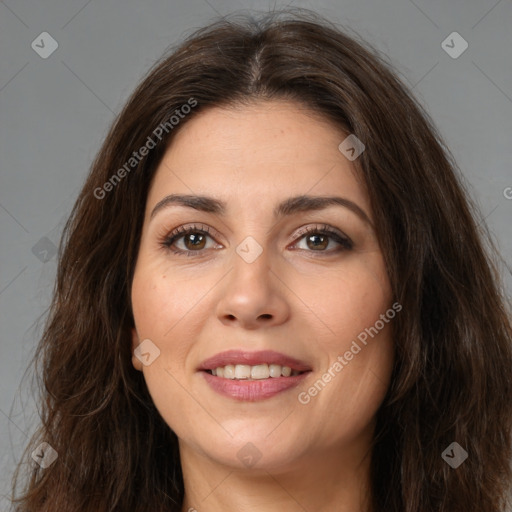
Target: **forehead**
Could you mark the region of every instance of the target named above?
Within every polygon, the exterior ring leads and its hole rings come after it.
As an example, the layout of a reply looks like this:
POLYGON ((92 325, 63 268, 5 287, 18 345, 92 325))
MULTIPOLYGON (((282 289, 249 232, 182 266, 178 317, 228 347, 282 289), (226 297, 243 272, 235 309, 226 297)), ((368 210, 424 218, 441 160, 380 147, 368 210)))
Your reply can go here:
POLYGON ((277 200, 296 195, 331 195, 336 192, 350 198, 369 212, 369 206, 363 185, 353 164, 337 148, 347 135, 331 121, 295 102, 283 101, 266 101, 244 106, 224 108, 213 107, 203 111, 185 123, 175 135, 156 172, 148 197, 148 208, 155 205, 162 197, 170 193, 201 194, 217 197, 227 202, 237 201, 247 206, 256 204, 264 198, 277 200))

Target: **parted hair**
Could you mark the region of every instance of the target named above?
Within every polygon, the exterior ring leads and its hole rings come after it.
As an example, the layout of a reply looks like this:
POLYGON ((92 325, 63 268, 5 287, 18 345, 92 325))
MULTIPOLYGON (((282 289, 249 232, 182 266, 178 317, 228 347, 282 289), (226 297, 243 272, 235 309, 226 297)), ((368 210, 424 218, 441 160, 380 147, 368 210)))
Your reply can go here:
POLYGON ((371 512, 505 512, 511 486, 512 372, 512 335, 510 305, 504 291, 500 256, 456 163, 425 109, 413 95, 387 57, 356 34, 308 10, 289 9, 256 16, 236 12, 195 31, 179 44, 171 48, 148 72, 113 123, 95 159, 65 227, 59 251, 56 283, 42 338, 36 348, 33 362, 39 381, 40 427, 29 444, 13 478, 13 498, 17 512, 180 512, 184 493, 177 438, 155 408, 141 372, 133 369, 130 330, 134 325, 130 296, 148 190, 156 169, 176 132, 205 109, 249 104, 259 100, 287 99, 335 123, 345 134, 355 134, 367 147, 354 164, 370 200, 377 234, 395 299, 404 307, 393 323, 395 357, 390 387, 378 412, 371 454, 371 512), (97 193, 132 156, 167 121, 156 145, 105 192, 97 193), (31 461, 30 452, 44 440, 58 452, 58 459, 46 470, 31 461), (441 454, 454 441, 467 451, 468 457, 456 470, 446 463, 441 454), (172 128, 167 120, 192 98, 198 103, 172 128))

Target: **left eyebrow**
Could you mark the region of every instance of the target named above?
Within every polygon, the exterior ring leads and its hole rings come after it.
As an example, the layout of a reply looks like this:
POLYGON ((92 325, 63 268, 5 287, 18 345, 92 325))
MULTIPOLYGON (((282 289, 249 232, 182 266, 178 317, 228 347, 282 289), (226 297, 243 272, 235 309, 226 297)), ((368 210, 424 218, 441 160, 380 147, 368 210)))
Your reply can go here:
MULTIPOLYGON (((349 199, 337 196, 311 196, 301 195, 299 196, 291 197, 278 204, 274 209, 273 214, 275 219, 286 216, 290 216, 297 212, 316 211, 322 210, 332 206, 339 206, 347 208, 357 215, 366 223, 373 227, 372 223, 365 211, 358 205, 349 199)), ((182 206, 209 213, 213 213, 222 217, 226 215, 227 207, 226 203, 220 200, 206 196, 172 194, 165 197, 156 204, 151 213, 150 220, 160 211, 173 205, 182 206)))

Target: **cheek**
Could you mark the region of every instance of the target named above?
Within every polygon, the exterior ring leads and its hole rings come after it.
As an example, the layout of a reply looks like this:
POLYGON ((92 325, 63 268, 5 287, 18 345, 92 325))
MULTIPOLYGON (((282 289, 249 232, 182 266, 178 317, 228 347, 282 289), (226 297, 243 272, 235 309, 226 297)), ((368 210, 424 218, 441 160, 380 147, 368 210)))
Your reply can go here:
POLYGON ((386 394, 390 384, 394 355, 392 336, 389 323, 383 330, 369 337, 365 344, 355 340, 356 345, 346 346, 347 350, 341 354, 343 369, 334 380, 329 399, 329 406, 334 411, 338 411, 338 420, 345 418, 352 418, 353 423, 352 428, 355 432, 362 429, 372 421, 386 394))
MULTIPOLYGON (((309 308, 318 334, 318 341, 330 352, 344 349, 344 346, 378 321, 381 314, 385 314, 390 307, 392 297, 388 279, 380 253, 374 252, 363 254, 356 254, 341 267, 322 270, 313 277, 296 281, 295 290, 309 308)), ((382 325, 379 330, 384 330, 382 325)))
MULTIPOLYGON (((368 337, 364 344, 357 338, 357 334, 351 336, 343 332, 343 326, 339 325, 339 336, 331 338, 328 342, 317 344, 318 351, 324 351, 328 356, 328 362, 319 369, 318 375, 301 390, 298 399, 303 408, 302 415, 314 418, 325 418, 315 426, 317 438, 332 439, 336 442, 352 443, 361 435, 371 431, 375 416, 384 399, 390 384, 394 355, 391 322, 381 330, 368 337)), ((355 334, 360 328, 351 328, 355 334)), ((347 326, 347 333, 351 326, 347 326)))
POLYGON ((145 382, 154 404, 165 422, 181 437, 187 437, 186 429, 182 428, 182 417, 197 414, 201 411, 194 410, 194 402, 183 387, 183 369, 189 347, 180 340, 187 339, 183 331, 184 323, 180 321, 191 308, 185 289, 176 284, 176 280, 171 281, 167 275, 154 269, 150 270, 141 266, 135 273, 132 286, 132 304, 136 330, 140 340, 149 339, 159 348, 160 354, 150 365, 142 367, 145 382))
POLYGON ((152 337, 162 342, 172 336, 175 326, 191 312, 201 297, 201 287, 190 286, 190 280, 185 280, 179 275, 171 275, 161 269, 148 267, 143 268, 141 264, 141 270, 135 272, 132 287, 132 305, 135 322, 139 336, 152 337))
POLYGON ((158 390, 173 387, 173 380, 170 374, 174 375, 183 371, 183 365, 189 347, 182 341, 190 338, 182 331, 188 324, 182 321, 190 310, 188 299, 184 290, 164 274, 149 270, 141 265, 140 269, 136 269, 132 285, 132 304, 135 327, 139 341, 148 339, 155 344, 159 351, 158 358, 150 365, 143 367, 144 376, 152 396, 157 399, 158 390))
POLYGON ((191 436, 190 421, 194 418, 203 418, 205 409, 200 400, 193 396, 184 382, 183 376, 178 369, 174 369, 168 364, 170 360, 168 352, 159 357, 152 365, 144 368, 144 378, 153 403, 163 420, 176 434, 181 439, 189 440, 191 436))
POLYGON ((330 419, 324 424, 324 428, 337 431, 341 422, 351 418, 346 427, 352 434, 365 427, 371 420, 382 401, 389 386, 394 356, 392 333, 393 318, 398 314, 392 307, 392 294, 383 262, 377 252, 360 255, 335 272, 331 271, 319 277, 316 288, 306 284, 300 293, 308 296, 316 328, 312 330, 317 353, 324 354, 318 380, 312 383, 312 387, 303 390, 306 394, 301 397, 313 409, 330 411, 330 419))

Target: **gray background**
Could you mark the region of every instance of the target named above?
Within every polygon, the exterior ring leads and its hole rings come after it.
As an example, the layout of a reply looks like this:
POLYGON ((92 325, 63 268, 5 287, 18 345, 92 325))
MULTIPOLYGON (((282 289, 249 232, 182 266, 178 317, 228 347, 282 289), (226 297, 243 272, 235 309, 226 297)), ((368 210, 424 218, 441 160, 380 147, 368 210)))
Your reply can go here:
MULTIPOLYGON (((133 1, 65 0, 6 0, 0 3, 0 117, 1 121, 0 258, 0 313, 1 317, 0 398, 0 496, 8 492, 13 467, 35 426, 35 410, 28 377, 21 381, 41 331, 41 316, 48 307, 56 268, 54 252, 64 223, 109 125, 142 76, 167 47, 218 16, 242 9, 264 10, 287 6, 284 2, 220 0, 133 1), (56 51, 44 60, 30 45, 43 32, 47 32, 59 43, 56 51)), ((511 264, 512 246, 510 226, 512 198, 512 85, 512 0, 477 0, 324 0, 315 2, 295 1, 288 5, 312 8, 335 22, 354 28, 362 37, 386 53, 433 118, 466 177, 471 192, 505 259, 511 264), (470 45, 458 58, 452 58, 440 44, 456 30, 470 45)), ((0 512, 8 509, 6 498, 0 497, 0 512)), ((510 275, 504 272, 507 291, 512 290, 510 275)), ((458 50, 459 43, 447 41, 458 50)))

